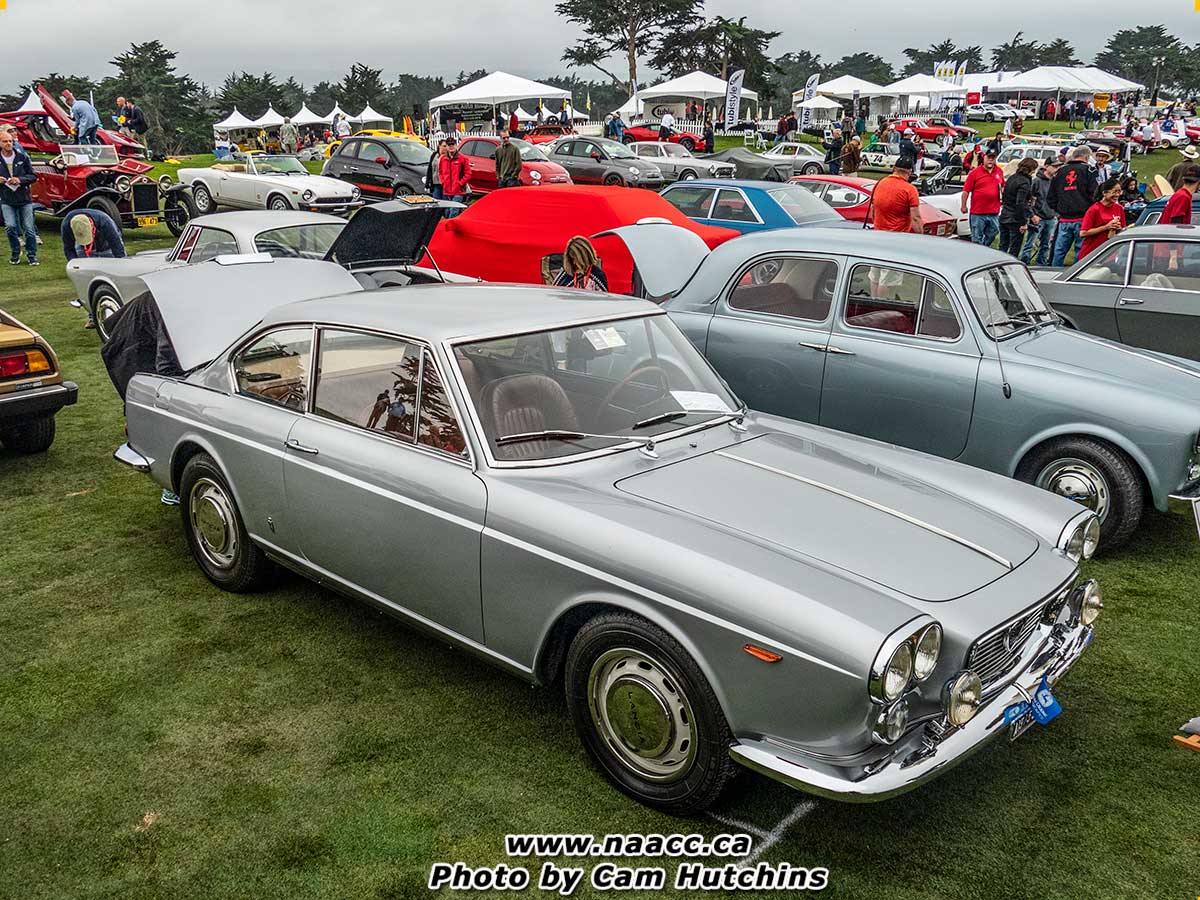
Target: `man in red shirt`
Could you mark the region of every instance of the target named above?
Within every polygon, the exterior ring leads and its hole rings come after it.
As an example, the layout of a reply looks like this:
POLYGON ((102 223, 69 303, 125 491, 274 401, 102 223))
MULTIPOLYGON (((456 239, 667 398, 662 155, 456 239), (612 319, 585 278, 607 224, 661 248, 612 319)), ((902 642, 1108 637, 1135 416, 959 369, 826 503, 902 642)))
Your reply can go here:
POLYGON ((965 182, 962 194, 961 210, 965 215, 968 211, 968 200, 970 207, 970 227, 972 242, 989 247, 999 234, 999 216, 1001 208, 1001 195, 1005 180, 1003 174, 996 165, 996 153, 990 148, 985 152, 983 165, 972 169, 965 182))
POLYGON ((1193 165, 1185 169, 1182 176, 1181 185, 1170 197, 1160 219, 1160 224, 1191 224, 1192 216, 1193 198, 1200 184, 1200 165, 1193 165))
POLYGON ((1080 235, 1083 239, 1078 258, 1082 259, 1126 226, 1126 219, 1123 207, 1117 202, 1122 190, 1119 178, 1112 178, 1101 185, 1101 198, 1088 209, 1082 221, 1080 235))
POLYGON ((909 156, 900 156, 891 174, 884 178, 875 186, 872 197, 873 218, 874 230, 922 234, 919 194, 910 180, 914 162, 909 156))

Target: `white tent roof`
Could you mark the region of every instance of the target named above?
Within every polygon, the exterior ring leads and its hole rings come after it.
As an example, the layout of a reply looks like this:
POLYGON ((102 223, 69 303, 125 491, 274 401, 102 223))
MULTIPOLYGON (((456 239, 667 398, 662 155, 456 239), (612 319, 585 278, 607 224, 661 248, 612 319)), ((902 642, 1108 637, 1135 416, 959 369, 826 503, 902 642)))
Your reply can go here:
POLYGON ((332 122, 337 115, 342 115, 346 117, 348 121, 355 122, 360 121, 358 118, 347 113, 341 109, 340 104, 335 103, 335 106, 330 113, 323 121, 332 122))
MULTIPOLYGON (((706 100, 725 98, 727 84, 724 80, 704 72, 697 71, 639 91, 639 98, 646 99, 665 97, 683 97, 706 100)), ((754 91, 744 88, 741 93, 742 99, 757 100, 757 95, 754 91)))
POLYGON ((321 117, 309 110, 306 104, 303 104, 301 108, 295 115, 291 117, 294 124, 298 126, 308 126, 327 123, 329 120, 321 117))
POLYGON ((824 110, 841 109, 842 104, 830 98, 819 95, 817 95, 806 101, 795 103, 795 108, 802 109, 824 110))
POLYGON ((988 72, 968 73, 964 76, 962 85, 957 88, 957 94, 964 94, 969 92, 982 93, 982 89, 985 85, 990 92, 998 89, 1002 89, 1006 83, 1019 74, 1016 70, 998 70, 988 72))
POLYGON ((643 114, 645 105, 638 95, 633 95, 626 100, 615 112, 626 118, 643 114))
POLYGON ((240 113, 235 107, 232 113, 222 121, 215 124, 214 129, 226 131, 231 130, 252 128, 255 127, 255 123, 240 113))
POLYGON ((568 112, 572 119, 576 119, 585 120, 589 119, 589 113, 578 110, 568 103, 567 108, 568 112))
POLYGON ((893 96, 910 95, 950 94, 961 93, 961 88, 954 84, 922 73, 906 77, 886 86, 880 93, 893 96))
POLYGON ((255 127, 264 128, 278 127, 283 124, 283 117, 273 109, 273 106, 269 106, 268 110, 260 117, 252 123, 255 127))
POLYGON ((430 110, 446 105, 463 104, 496 105, 534 98, 553 99, 569 99, 570 95, 568 91, 503 72, 496 71, 468 84, 429 100, 430 110))
MULTIPOLYGON (((852 98, 854 91, 858 90, 861 96, 873 96, 886 93, 886 89, 882 86, 852 75, 843 75, 824 83, 817 83, 816 94, 836 96, 846 98, 852 98)), ((793 92, 793 99, 802 98, 804 93, 803 89, 793 92)))
POLYGON ((16 111, 19 112, 33 112, 37 113, 44 112, 41 101, 32 90, 28 97, 16 111))
POLYGON ((394 122, 391 116, 384 115, 376 111, 368 103, 356 119, 362 123, 375 122, 386 122, 390 124, 394 122))
POLYGON ((1083 93, 1126 91, 1142 89, 1142 85, 1095 67, 1084 66, 1076 67, 1041 66, 1016 75, 999 83, 989 86, 989 91, 1025 91, 1083 93))
POLYGON ((526 112, 519 104, 515 109, 516 116, 519 122, 527 122, 536 120, 536 115, 526 112))

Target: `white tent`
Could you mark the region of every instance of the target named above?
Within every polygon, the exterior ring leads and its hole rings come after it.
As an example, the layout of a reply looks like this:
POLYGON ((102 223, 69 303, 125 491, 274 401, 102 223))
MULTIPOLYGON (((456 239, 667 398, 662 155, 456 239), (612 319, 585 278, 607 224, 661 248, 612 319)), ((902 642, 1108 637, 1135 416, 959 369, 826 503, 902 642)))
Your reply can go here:
POLYGON ((525 111, 522 106, 518 105, 515 109, 516 117, 519 122, 530 122, 536 120, 536 116, 525 111))
MULTIPOLYGON (((679 97, 706 100, 720 99, 725 97, 728 83, 717 77, 697 70, 689 74, 640 90, 637 95, 641 100, 666 97, 679 97)), ((741 95, 743 99, 757 100, 756 92, 743 88, 741 95)))
POLYGON ((807 101, 797 102, 793 104, 796 109, 805 109, 826 111, 839 110, 842 108, 842 104, 830 98, 819 95, 817 95, 807 101))
POLYGON ((884 87, 879 93, 891 96, 904 96, 944 94, 954 94, 961 93, 961 89, 958 85, 924 74, 916 74, 899 80, 884 87))
POLYGON ((471 83, 452 90, 428 101, 430 110, 444 106, 457 104, 493 106, 534 98, 561 100, 570 98, 570 92, 517 76, 498 71, 489 74, 471 83))
POLYGON ((260 117, 252 122, 253 126, 261 129, 272 128, 277 128, 283 124, 283 117, 274 110, 273 106, 269 106, 268 110, 260 117))
POLYGON ((1015 75, 994 85, 989 85, 989 92, 1050 92, 1074 94, 1091 94, 1099 92, 1118 92, 1138 90, 1145 86, 1097 68, 1085 66, 1077 67, 1041 66, 1015 75))
POLYGON ((217 123, 213 126, 214 130, 223 131, 227 131, 243 129, 250 129, 255 127, 255 123, 240 113, 235 107, 232 113, 222 121, 217 123))
POLYGON ((1020 73, 1015 70, 998 70, 989 72, 967 73, 963 78, 963 83, 957 88, 956 95, 961 97, 967 93, 982 93, 983 88, 987 86, 989 93, 1003 88, 1004 84, 1020 73))
POLYGON ((355 122, 360 121, 359 119, 346 113, 344 110, 342 110, 339 104, 335 103, 335 106, 330 113, 323 121, 331 122, 339 115, 343 116, 350 122, 355 122))
POLYGON ((387 129, 392 129, 394 125, 394 121, 392 117, 381 114, 376 111, 368 104, 357 118, 365 127, 368 123, 386 123, 387 129))
POLYGON ((329 120, 321 117, 309 110, 306 104, 303 104, 301 108, 292 118, 292 122, 299 127, 310 126, 328 123, 329 120))
POLYGON ((638 95, 633 95, 626 100, 615 112, 621 115, 623 119, 628 119, 634 116, 639 116, 644 114, 644 103, 638 95))
POLYGON ((22 112, 45 113, 40 100, 32 90, 28 97, 16 111, 22 112))
POLYGON ((573 120, 580 120, 587 121, 590 117, 588 113, 576 109, 568 102, 567 107, 568 113, 573 120))
MULTIPOLYGON (((859 91, 860 97, 876 96, 885 93, 886 89, 882 86, 851 75, 844 75, 824 83, 818 83, 816 90, 817 95, 837 96, 848 99, 852 98, 855 90, 859 91)), ((793 101, 803 100, 804 90, 793 91, 793 101)))

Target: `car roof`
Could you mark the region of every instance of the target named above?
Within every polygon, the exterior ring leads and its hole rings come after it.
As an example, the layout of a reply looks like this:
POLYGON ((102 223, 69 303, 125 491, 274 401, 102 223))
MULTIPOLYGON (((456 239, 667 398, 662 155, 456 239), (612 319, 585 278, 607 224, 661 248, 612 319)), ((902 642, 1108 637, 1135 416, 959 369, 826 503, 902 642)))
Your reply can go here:
POLYGON ((469 283, 420 285, 377 289, 285 304, 272 310, 263 319, 264 324, 314 321, 403 334, 433 342, 481 336, 502 336, 569 326, 578 323, 633 315, 663 313, 661 308, 647 301, 614 295, 555 288, 512 284, 469 283))
POLYGON ((788 182, 742 179, 696 179, 685 182, 676 182, 671 187, 681 186, 692 187, 737 187, 768 191, 787 186, 788 182))
MULTIPOLYGON (((1172 224, 1156 224, 1152 225, 1137 226, 1135 230, 1123 232, 1122 236, 1135 238, 1140 240, 1151 239, 1164 239, 1168 240, 1195 239, 1200 238, 1200 225, 1172 224)), ((1147 206, 1153 209, 1165 207, 1166 198, 1161 198, 1152 202, 1147 206)), ((1194 205, 1199 205, 1200 201, 1194 201, 1194 205)))
POLYGON ((214 213, 193 218, 187 223, 191 225, 206 226, 227 230, 236 229, 256 232, 277 228, 290 227, 307 224, 346 224, 346 219, 327 214, 298 211, 247 210, 214 213))

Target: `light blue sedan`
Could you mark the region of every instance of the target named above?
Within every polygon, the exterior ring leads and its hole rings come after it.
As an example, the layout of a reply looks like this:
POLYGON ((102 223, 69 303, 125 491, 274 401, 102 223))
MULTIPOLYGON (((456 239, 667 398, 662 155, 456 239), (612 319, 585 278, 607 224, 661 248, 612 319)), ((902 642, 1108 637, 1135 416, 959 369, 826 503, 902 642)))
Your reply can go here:
POLYGON ((721 179, 717 180, 693 180, 672 185, 659 193, 692 220, 709 225, 728 228, 746 233, 801 226, 847 227, 847 223, 833 210, 807 190, 792 184, 768 181, 736 180, 721 179))

